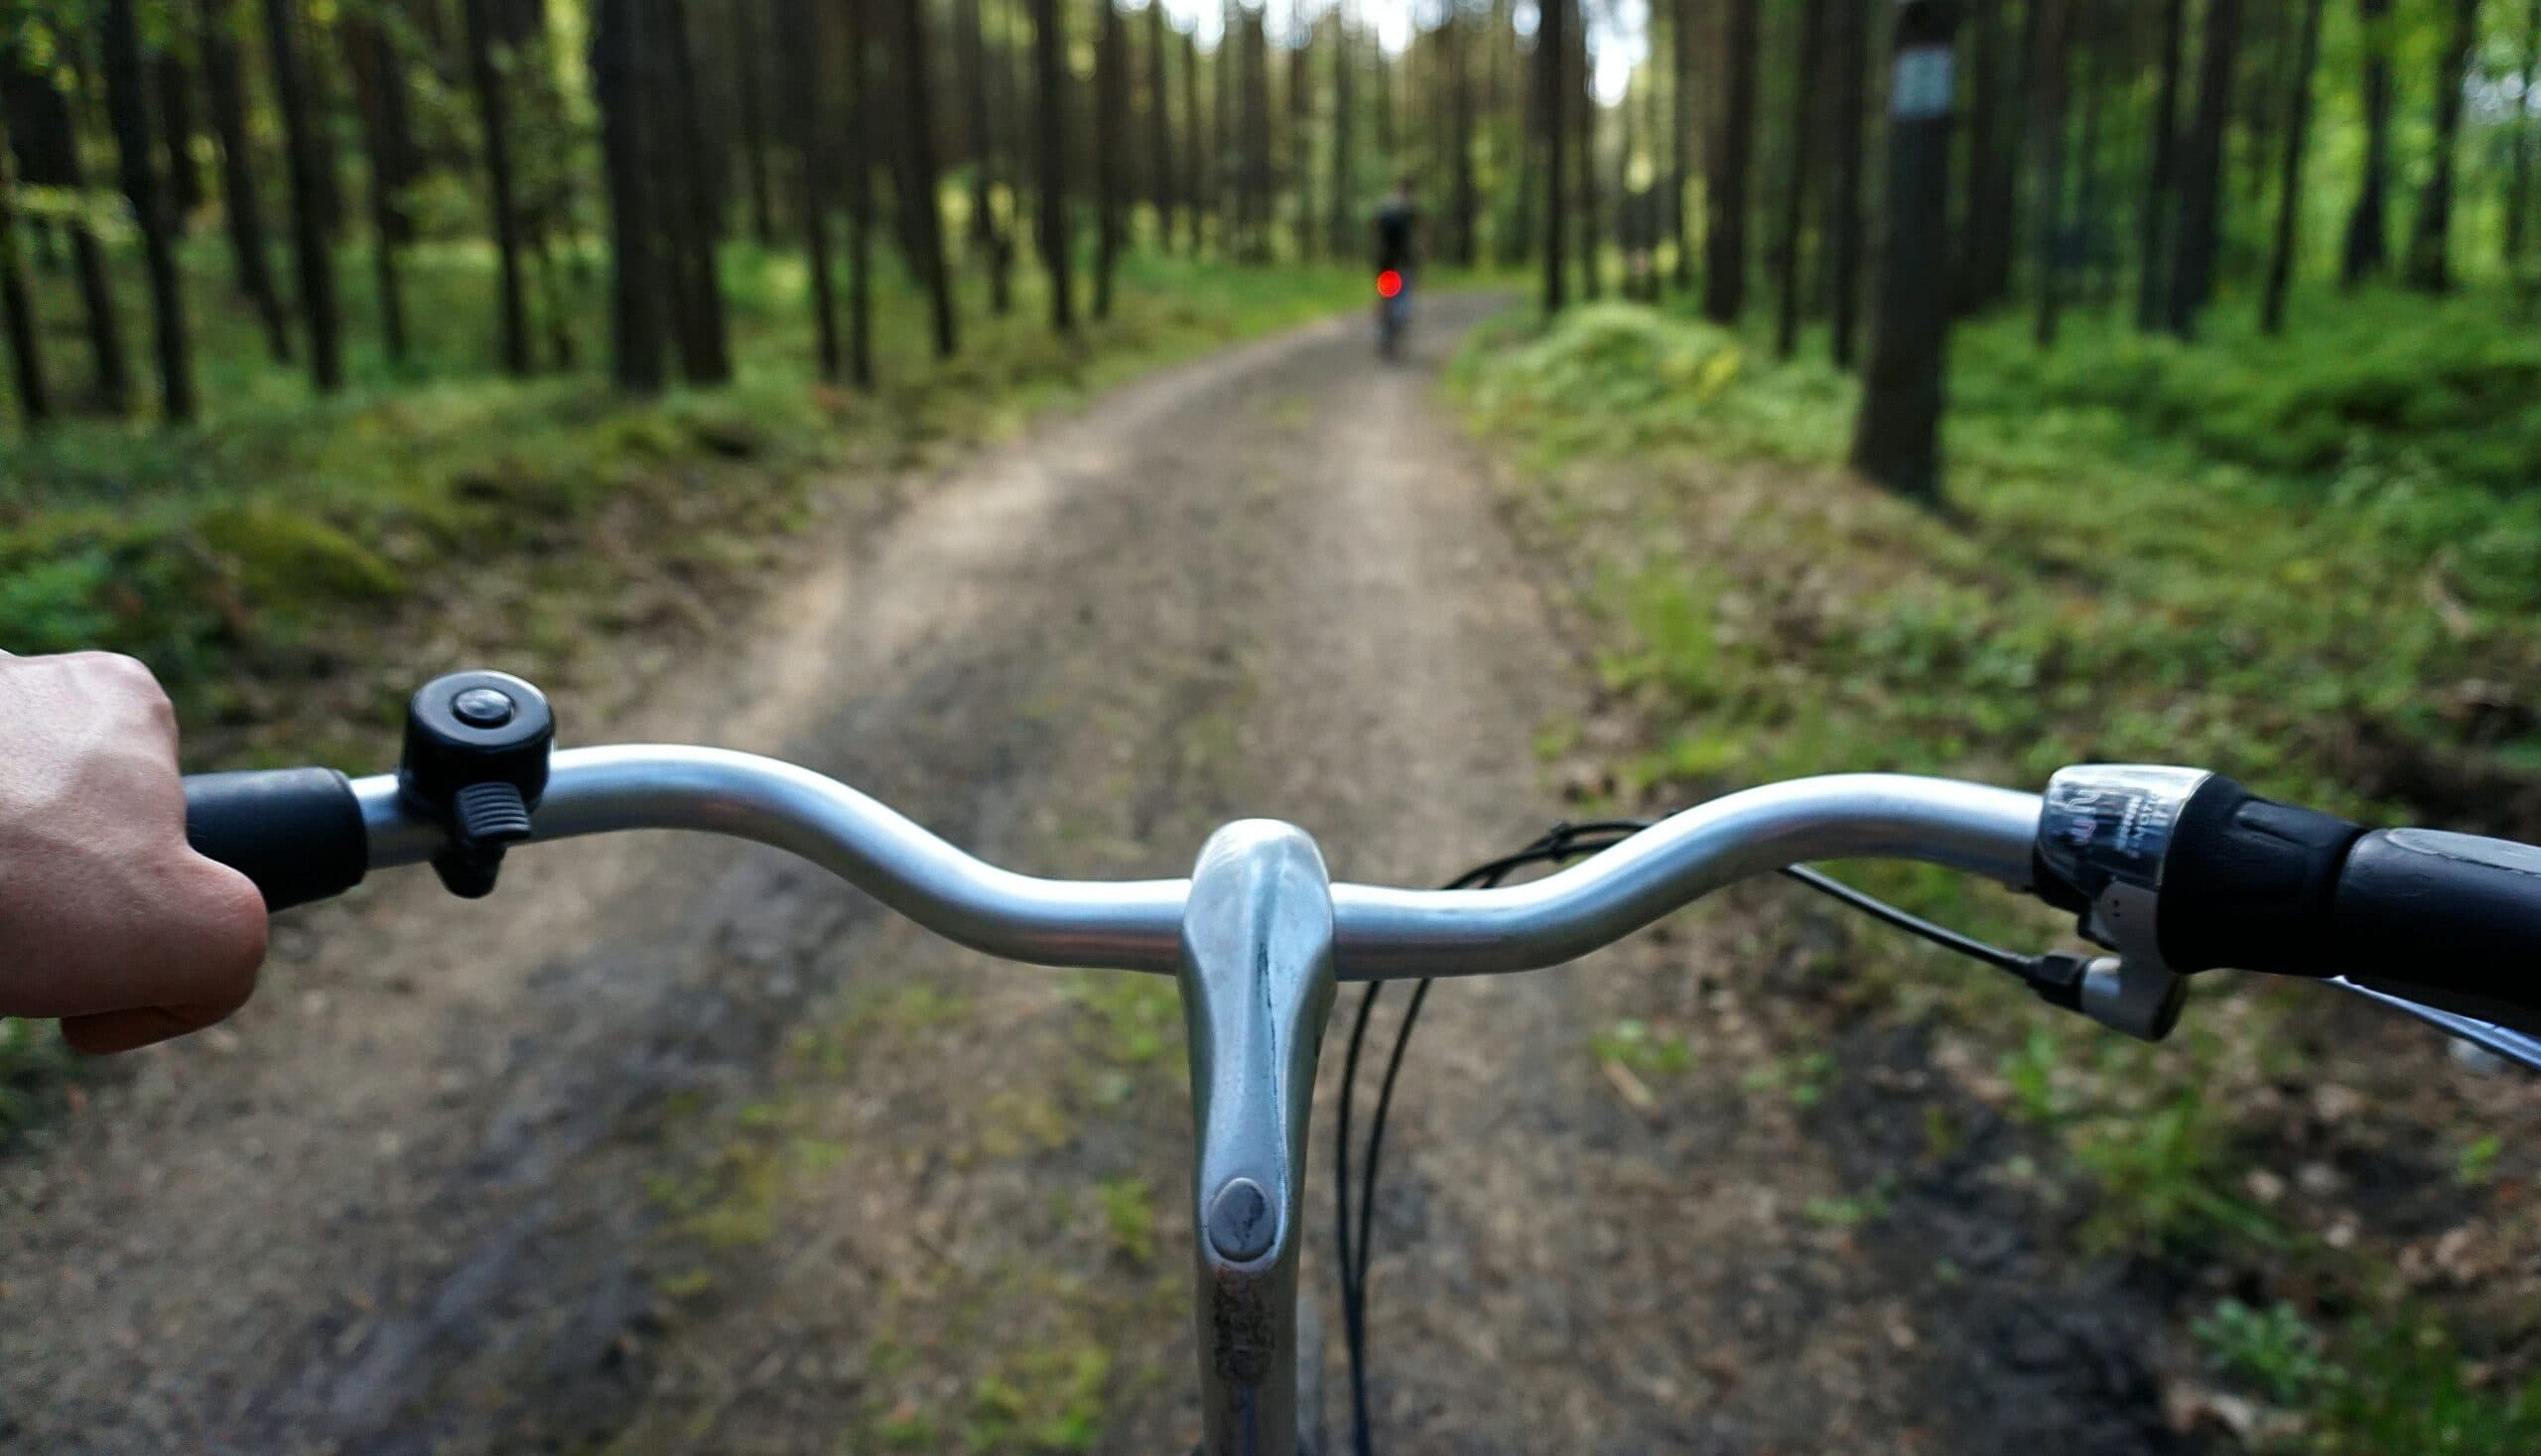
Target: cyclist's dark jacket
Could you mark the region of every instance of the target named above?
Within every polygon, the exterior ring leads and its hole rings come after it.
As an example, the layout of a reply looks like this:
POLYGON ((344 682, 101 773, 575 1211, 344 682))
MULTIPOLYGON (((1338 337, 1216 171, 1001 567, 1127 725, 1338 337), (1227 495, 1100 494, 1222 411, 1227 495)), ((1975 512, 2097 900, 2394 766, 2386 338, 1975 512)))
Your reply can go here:
POLYGON ((1375 219, 1377 253, 1376 266, 1378 270, 1408 271, 1414 265, 1413 246, 1416 212, 1409 202, 1389 199, 1379 210, 1375 219))

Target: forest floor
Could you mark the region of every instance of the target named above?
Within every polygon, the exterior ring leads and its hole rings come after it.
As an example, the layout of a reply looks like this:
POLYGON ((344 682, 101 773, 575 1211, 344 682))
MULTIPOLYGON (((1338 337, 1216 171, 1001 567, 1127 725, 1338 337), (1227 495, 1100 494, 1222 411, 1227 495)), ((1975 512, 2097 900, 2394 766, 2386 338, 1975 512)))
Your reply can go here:
MULTIPOLYGON (((941 945, 782 856, 682 839, 521 855, 490 905, 456 905, 423 876, 397 876, 285 924, 262 995, 233 1026, 144 1056, 39 1147, 0 1167, 0 1445, 51 1452, 1178 1450, 1191 1433, 1181 1018, 1162 980, 1003 968, 941 945)), ((1573 615, 1507 529, 1489 462, 1433 400, 1432 373, 1485 304, 1438 300, 1404 365, 1380 366, 1354 317, 1147 377, 938 478, 809 515, 809 551, 754 615, 610 696, 562 704, 570 737, 701 739, 779 753, 849 779, 1000 863, 1077 876, 1178 874, 1215 823, 1275 813, 1317 834, 1338 877, 1422 884, 1524 841, 1572 808, 1546 760, 1626 738, 1573 615)), ((2060 1210, 2003 1170, 2051 1143, 1938 1069, 1916 1026, 1847 1014, 1821 985, 1768 1000, 1749 971, 1762 946, 1840 945, 1762 885, 1567 971, 1439 988, 1398 1107, 1373 1283, 1378 1431, 1398 1451, 2125 1452, 2194 1449, 2195 1352, 2167 1333, 2162 1291, 2125 1260, 2074 1257, 2060 1210)), ((1330 1315, 1329 1249, 1314 1243, 1307 1268, 1330 1315)))

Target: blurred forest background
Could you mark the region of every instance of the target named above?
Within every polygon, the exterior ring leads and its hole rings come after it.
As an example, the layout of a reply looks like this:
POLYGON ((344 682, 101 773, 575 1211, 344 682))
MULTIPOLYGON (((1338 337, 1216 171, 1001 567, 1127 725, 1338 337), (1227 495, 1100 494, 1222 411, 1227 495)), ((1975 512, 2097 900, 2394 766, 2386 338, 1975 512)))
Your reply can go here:
MULTIPOLYGON (((1503 509, 1591 650, 1601 699, 1538 745, 1582 798, 1644 807, 1781 774, 1892 765, 2033 784, 2072 760, 2192 761, 2344 812, 2541 839, 2541 0, 1385 0, 1122 6, 1098 0, 0 0, 0 647, 135 651, 171 683, 200 760, 375 759, 387 709, 431 661, 691 643, 769 572, 835 478, 904 473, 1134 372, 1368 301, 1369 212, 1402 175, 1425 213, 1426 288, 1479 286, 1527 300, 1460 351, 1446 390, 1500 457, 1503 509)), ((1827 1009, 1911 1022, 1939 1066, 2030 1139, 1996 1174, 2057 1209, 2075 1248, 2172 1309, 2212 1390, 2169 1415, 2182 1435, 2260 1451, 2507 1453, 2541 1449, 2541 1288, 2522 1090, 2316 998, 2228 993, 2172 1048, 2120 1047, 1953 984, 1945 1001, 1909 951, 1804 919, 1758 953, 1790 1005, 1790 1064, 1753 1094, 1816 1103, 1827 1009)), ((1692 1015, 1631 1020, 1586 1050, 1662 1106, 1696 1055, 1692 1015)), ((26 1026, 0 1029, 0 1130, 59 1102, 60 1055, 26 1026)), ((2036 933, 1939 875, 1862 870, 1863 881, 1954 923, 2036 933)), ((1913 1200, 1886 1172, 1810 1218, 1868 1229, 1913 1200)), ((1928 1121, 1916 1158, 1948 1163, 1965 1130, 1928 1121)))

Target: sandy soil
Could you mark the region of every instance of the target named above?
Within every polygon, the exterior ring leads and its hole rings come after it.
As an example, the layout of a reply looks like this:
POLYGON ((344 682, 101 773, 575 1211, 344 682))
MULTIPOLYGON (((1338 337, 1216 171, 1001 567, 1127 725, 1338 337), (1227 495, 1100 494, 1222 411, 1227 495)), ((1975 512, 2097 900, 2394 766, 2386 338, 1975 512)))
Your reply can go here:
MULTIPOLYGON (((0 1167, 0 1446, 35 1452, 817 1452, 902 1449, 1182 1451, 1191 1433, 1180 1014, 1160 979, 1003 968, 933 942, 786 858, 698 839, 524 852, 493 901, 464 907, 408 874, 293 921, 257 1004, 230 1029, 150 1055, 43 1154, 0 1167)), ((762 618, 593 725, 562 704, 568 737, 699 739, 780 753, 850 779, 973 850, 1020 869, 1085 875, 1181 874, 1212 825, 1245 813, 1290 818, 1318 836, 1337 877, 1424 884, 1529 839, 1564 809, 1532 745, 1542 723, 1586 714, 1594 694, 1491 506, 1483 463, 1429 402, 1429 373, 1480 304, 1444 302, 1400 366, 1378 364, 1356 320, 1331 323, 1148 379, 918 490, 776 593, 762 618)), ((1985 1176, 2016 1135, 1928 1074, 1912 1036, 1830 1022, 1808 1067, 1742 997, 1741 927, 1786 903, 1763 887, 1568 971, 1439 987, 1411 1057, 1391 1142, 1372 1294, 1381 1450, 2126 1453, 2167 1449, 2154 1311, 2114 1279, 2061 1269, 2038 1214, 1985 1176), (1626 1017, 1660 1017, 1688 1036, 1691 1066, 1632 1081, 1602 1071, 1591 1040, 1626 1017), (1926 1147, 1935 1106, 1955 1119, 1954 1150, 1926 1147)), ((1314 1244, 1308 1273, 1330 1312, 1328 1247, 1314 1244)))

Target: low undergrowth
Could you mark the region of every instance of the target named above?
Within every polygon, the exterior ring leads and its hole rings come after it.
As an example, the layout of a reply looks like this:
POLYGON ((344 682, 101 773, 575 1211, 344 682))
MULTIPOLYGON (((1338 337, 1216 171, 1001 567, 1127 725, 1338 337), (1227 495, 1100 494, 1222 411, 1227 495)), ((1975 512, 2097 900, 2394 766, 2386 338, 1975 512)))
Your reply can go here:
MULTIPOLYGON (((2208 765, 2271 793, 2358 815, 2541 838, 2541 494, 2527 490, 2541 443, 2536 346, 2490 299, 2434 304, 2363 298, 2315 331, 2274 341, 2230 331, 2191 348, 2083 320, 2045 357, 2013 321, 1961 330, 1950 386, 1948 504, 1932 511, 1895 499, 1843 471, 1856 386, 1822 364, 1774 362, 1754 339, 1624 305, 1575 310, 1551 329, 1505 319, 1464 351, 1449 388, 1508 458, 1507 507, 1605 690, 1595 722, 1549 725, 1542 746, 1585 796, 1659 808, 1745 783, 1833 770, 1898 768, 2034 787, 2069 762, 2147 761, 2208 765)), ((2528 1383, 2541 1368, 2529 1190, 2541 1164, 2487 1139, 2541 1103, 2526 1081, 2472 1070, 2427 1036, 2309 987, 2202 983, 2184 1033, 2160 1048, 2121 1043, 1877 931, 1844 926, 1849 951, 1833 976, 1797 933, 1763 953, 1790 1001, 1796 1050, 1860 1016, 1927 1022, 1940 1066, 2063 1151, 2037 1178, 2065 1208, 2074 1257, 2133 1259, 2178 1297, 2180 1338, 2226 1295, 2294 1310, 2341 1374, 2298 1391, 2257 1390, 2228 1362, 2207 1375, 2281 1417, 2231 1433, 2264 1449, 2530 1451, 2528 1383), (2368 1406, 2450 1411, 2434 1427, 2378 1425, 2368 1406)), ((1935 869, 1852 864, 1843 873, 1920 911, 2027 949, 2071 936, 2053 915, 1935 869)))

